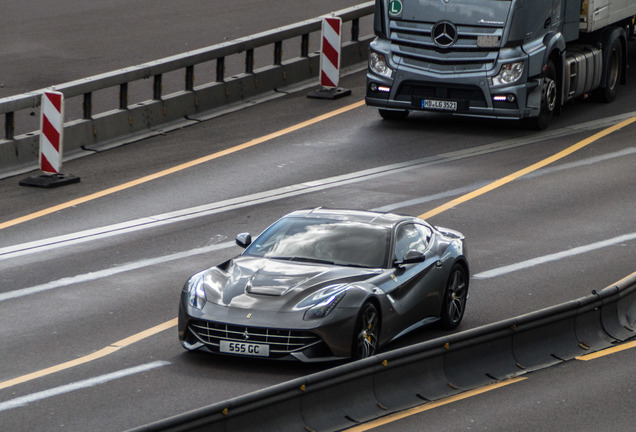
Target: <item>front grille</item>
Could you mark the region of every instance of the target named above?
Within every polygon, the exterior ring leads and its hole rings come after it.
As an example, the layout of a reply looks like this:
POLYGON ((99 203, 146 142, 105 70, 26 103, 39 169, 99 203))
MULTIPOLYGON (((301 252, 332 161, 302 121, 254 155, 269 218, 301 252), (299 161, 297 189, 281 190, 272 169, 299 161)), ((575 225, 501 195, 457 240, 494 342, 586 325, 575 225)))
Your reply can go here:
POLYGON ((399 87, 395 97, 396 100, 408 101, 424 99, 446 99, 460 101, 466 101, 470 107, 488 107, 482 90, 475 86, 464 85, 430 84, 419 82, 405 81, 399 87))
POLYGON ((218 351, 221 340, 236 342, 245 342, 263 344, 269 344, 270 356, 283 356, 293 352, 300 351, 317 344, 322 340, 311 332, 293 330, 240 326, 199 320, 193 320, 190 324, 190 329, 195 336, 203 343, 209 347, 213 347, 215 351, 218 351))
POLYGON ((473 26, 457 25, 458 37, 456 43, 447 48, 440 48, 432 41, 431 34, 435 22, 414 22, 398 20, 392 20, 390 24, 390 31, 391 49, 394 54, 401 57, 406 64, 433 72, 444 73, 487 71, 494 67, 498 54, 499 47, 484 48, 477 45, 478 36, 497 36, 501 42, 504 27, 496 26, 473 26))

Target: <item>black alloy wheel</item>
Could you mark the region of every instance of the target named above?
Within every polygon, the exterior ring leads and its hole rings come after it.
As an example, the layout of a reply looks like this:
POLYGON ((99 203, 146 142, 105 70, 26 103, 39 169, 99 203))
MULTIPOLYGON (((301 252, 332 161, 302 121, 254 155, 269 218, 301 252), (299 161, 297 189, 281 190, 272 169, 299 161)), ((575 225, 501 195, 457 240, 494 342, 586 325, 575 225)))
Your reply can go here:
POLYGON ((378 339, 380 327, 379 317, 379 313, 375 305, 371 302, 367 302, 363 306, 361 310, 354 330, 354 334, 352 350, 352 357, 355 359, 362 359, 374 355, 378 346, 378 339))
POLYGON ((455 264, 452 270, 447 283, 441 314, 440 327, 446 330, 451 330, 458 327, 464 315, 468 294, 468 289, 469 283, 466 271, 460 264, 455 264))

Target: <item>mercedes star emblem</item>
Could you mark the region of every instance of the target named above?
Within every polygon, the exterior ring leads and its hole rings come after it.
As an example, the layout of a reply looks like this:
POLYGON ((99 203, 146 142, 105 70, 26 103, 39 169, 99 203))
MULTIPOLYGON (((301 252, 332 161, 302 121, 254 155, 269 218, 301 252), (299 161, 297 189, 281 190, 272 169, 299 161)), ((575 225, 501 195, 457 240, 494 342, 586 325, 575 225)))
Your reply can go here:
POLYGON ((449 47, 454 44, 457 40, 458 35, 456 26, 452 23, 448 21, 440 21, 433 26, 432 33, 432 37, 433 41, 437 46, 445 48, 449 47))

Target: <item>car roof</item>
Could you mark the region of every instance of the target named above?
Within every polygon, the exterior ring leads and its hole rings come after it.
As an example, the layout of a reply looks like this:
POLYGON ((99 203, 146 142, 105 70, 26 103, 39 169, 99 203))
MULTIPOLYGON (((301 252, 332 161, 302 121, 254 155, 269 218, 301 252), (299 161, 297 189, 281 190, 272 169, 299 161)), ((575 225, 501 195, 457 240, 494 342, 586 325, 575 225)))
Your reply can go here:
POLYGON ((314 209, 298 210, 288 214, 284 217, 298 217, 315 218, 334 219, 371 224, 372 225, 390 228, 403 221, 423 222, 421 219, 410 216, 401 215, 390 213, 385 213, 369 211, 356 210, 334 209, 316 208, 314 209))

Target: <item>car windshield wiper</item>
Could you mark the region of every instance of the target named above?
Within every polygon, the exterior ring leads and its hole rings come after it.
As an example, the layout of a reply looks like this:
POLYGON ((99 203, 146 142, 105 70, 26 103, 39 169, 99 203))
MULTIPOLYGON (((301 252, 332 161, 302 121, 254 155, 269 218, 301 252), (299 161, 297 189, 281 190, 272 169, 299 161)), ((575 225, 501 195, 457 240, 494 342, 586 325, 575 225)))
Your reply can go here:
POLYGON ((274 257, 270 257, 271 259, 284 260, 300 262, 314 263, 319 264, 335 265, 336 264, 332 261, 319 259, 315 258, 303 257, 291 257, 278 256, 274 257))
POLYGON ((371 268, 369 269, 377 268, 372 266, 359 264, 347 263, 337 263, 336 265, 347 267, 362 268, 371 268))

